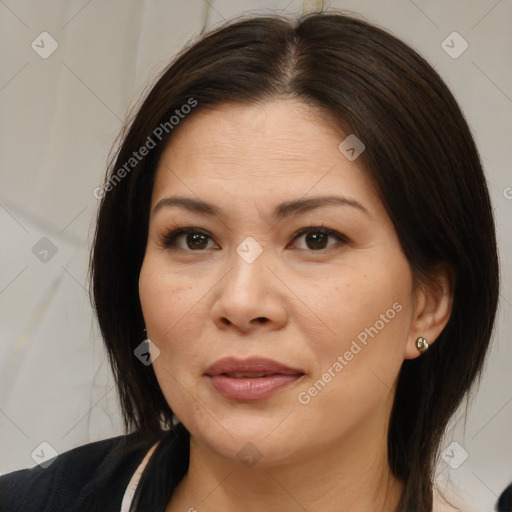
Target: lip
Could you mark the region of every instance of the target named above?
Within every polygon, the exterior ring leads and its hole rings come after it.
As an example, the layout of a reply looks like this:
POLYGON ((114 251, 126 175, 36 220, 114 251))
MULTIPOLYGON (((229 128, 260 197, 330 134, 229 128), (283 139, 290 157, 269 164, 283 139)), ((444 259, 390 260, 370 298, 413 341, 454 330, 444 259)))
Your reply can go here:
POLYGON ((282 374, 286 375, 297 374, 304 374, 303 370, 289 367, 276 361, 266 358, 254 356, 243 360, 232 357, 227 357, 218 360, 208 367, 204 374, 209 376, 213 376, 230 373, 255 373, 282 374))
POLYGON ((289 387, 303 377, 305 373, 302 369, 292 368, 273 360, 260 357, 253 357, 243 360, 232 357, 227 357, 214 362, 205 372, 215 390, 226 398, 234 400, 253 401, 268 398, 281 389, 289 387), (235 376, 229 374, 241 374, 250 374, 246 376, 235 376), (263 372, 267 376, 260 376, 263 372), (254 377, 249 375, 255 373, 254 377))

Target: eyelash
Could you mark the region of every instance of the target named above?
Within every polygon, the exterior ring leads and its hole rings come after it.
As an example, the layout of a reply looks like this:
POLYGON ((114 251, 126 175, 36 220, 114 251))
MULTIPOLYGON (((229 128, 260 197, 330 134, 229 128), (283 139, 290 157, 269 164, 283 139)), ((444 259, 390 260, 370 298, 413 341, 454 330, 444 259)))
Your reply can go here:
MULTIPOLYGON (((350 240, 344 235, 335 230, 323 227, 323 226, 311 226, 300 230, 293 235, 292 242, 293 242, 300 237, 311 232, 316 233, 320 233, 335 238, 339 243, 329 247, 315 250, 301 249, 298 250, 305 250, 309 252, 324 252, 335 247, 340 245, 344 245, 350 243, 350 240)), ((181 250, 187 252, 206 252, 206 249, 193 250, 189 249, 180 249, 176 247, 176 241, 179 236, 186 235, 192 233, 201 234, 213 240, 208 233, 199 228, 194 228, 181 228, 171 231, 163 236, 160 243, 163 248, 170 250, 181 250)))

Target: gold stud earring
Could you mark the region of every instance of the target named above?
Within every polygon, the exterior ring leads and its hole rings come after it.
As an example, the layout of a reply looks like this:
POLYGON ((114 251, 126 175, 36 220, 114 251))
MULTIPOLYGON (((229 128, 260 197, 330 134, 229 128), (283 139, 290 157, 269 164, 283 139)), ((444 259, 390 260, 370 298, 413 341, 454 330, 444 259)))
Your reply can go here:
POLYGON ((427 341, 424 337, 419 337, 416 341, 416 347, 420 353, 424 353, 429 347, 429 345, 427 341))

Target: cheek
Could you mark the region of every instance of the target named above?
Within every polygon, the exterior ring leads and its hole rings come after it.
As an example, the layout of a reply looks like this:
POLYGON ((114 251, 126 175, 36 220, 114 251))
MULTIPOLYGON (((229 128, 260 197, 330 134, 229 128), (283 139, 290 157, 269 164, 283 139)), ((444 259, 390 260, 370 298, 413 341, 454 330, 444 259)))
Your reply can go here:
POLYGON ((310 434, 326 438, 334 432, 346 433, 359 428, 372 417, 378 416, 383 420, 387 413, 387 408, 391 407, 395 382, 404 358, 405 342, 409 326, 410 309, 400 300, 392 300, 398 295, 391 294, 382 296, 379 300, 367 301, 363 296, 353 297, 348 305, 341 303, 339 307, 330 306, 333 311, 331 322, 336 335, 313 338, 311 349, 312 356, 316 358, 315 372, 304 386, 297 390, 297 400, 301 405, 299 411, 307 418, 316 417, 320 419, 315 425, 315 431, 310 434))
MULTIPOLYGON (((393 271, 387 264, 370 266, 361 261, 361 267, 348 269, 339 276, 322 297, 318 292, 314 302, 323 324, 321 331, 316 335, 311 331, 311 349, 318 361, 317 376, 329 371, 337 376, 343 374, 343 385, 359 386, 381 379, 384 386, 391 387, 403 361, 405 347, 411 319, 411 279, 407 261, 400 262, 395 259, 393 271)), ((324 377, 329 380, 329 374, 324 377)))
POLYGON ((139 277, 139 295, 148 333, 161 342, 176 328, 183 328, 181 321, 185 319, 187 312, 200 300, 200 295, 186 275, 169 269, 164 264, 159 256, 154 254, 150 251, 144 260, 139 277))
POLYGON ((163 270, 157 259, 151 256, 146 257, 142 266, 139 279, 139 294, 148 336, 159 348, 160 354, 153 364, 153 368, 160 387, 171 409, 183 420, 191 416, 200 419, 205 412, 194 400, 187 399, 188 395, 184 390, 194 388, 194 363, 201 355, 200 349, 189 341, 194 338, 194 321, 192 317, 197 313, 192 306, 200 299, 194 291, 194 287, 185 276, 163 270))
POLYGON ((161 261, 160 255, 150 251, 142 266, 139 279, 139 294, 148 336, 157 346, 161 353, 155 364, 155 372, 159 378, 164 370, 183 380, 188 380, 192 378, 197 367, 196 362, 205 356, 198 344, 192 341, 199 338, 203 327, 208 319, 207 312, 203 304, 205 291, 195 280, 183 271, 170 269, 165 261, 161 261))

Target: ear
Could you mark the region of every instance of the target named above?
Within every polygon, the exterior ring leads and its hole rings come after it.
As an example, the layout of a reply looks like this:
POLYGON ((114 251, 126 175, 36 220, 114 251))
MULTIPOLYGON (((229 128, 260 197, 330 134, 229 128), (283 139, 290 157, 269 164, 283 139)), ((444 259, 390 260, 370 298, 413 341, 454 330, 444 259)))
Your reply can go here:
POLYGON ((404 359, 413 359, 421 355, 416 346, 416 341, 419 336, 424 337, 427 341, 429 345, 433 344, 442 332, 449 320, 452 312, 455 281, 453 270, 448 264, 441 264, 436 267, 435 271, 428 283, 423 283, 418 285, 414 293, 413 312, 411 327, 405 349, 404 359))

